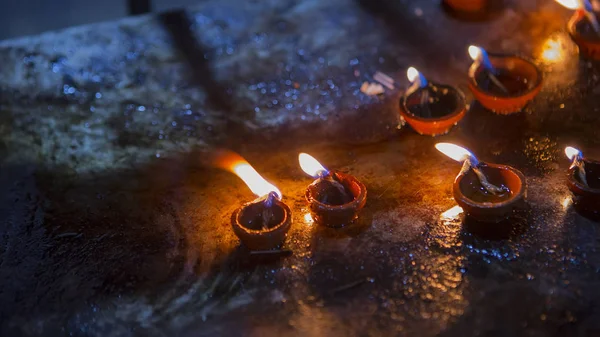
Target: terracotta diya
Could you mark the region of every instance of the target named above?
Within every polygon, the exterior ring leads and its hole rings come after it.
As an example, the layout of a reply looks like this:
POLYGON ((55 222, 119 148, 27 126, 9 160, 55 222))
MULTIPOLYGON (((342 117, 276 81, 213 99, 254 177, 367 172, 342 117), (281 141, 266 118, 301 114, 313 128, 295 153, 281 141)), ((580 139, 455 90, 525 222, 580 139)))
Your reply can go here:
POLYGON ((570 191, 574 194, 576 203, 585 210, 596 212, 600 211, 600 161, 586 159, 581 151, 573 147, 565 147, 565 153, 572 163, 568 171, 567 182, 570 191))
POLYGON ((464 148, 450 143, 437 143, 436 148, 449 157, 459 162, 463 162, 463 166, 453 184, 453 196, 458 205, 471 217, 482 222, 499 222, 512 216, 514 212, 523 206, 526 196, 526 181, 524 175, 519 171, 509 166, 504 165, 480 162, 471 152, 464 148))
POLYGON ((253 201, 244 204, 233 212, 231 219, 233 231, 244 245, 251 250, 268 250, 276 248, 282 245, 291 226, 292 216, 290 208, 281 201, 282 195, 278 188, 267 181, 245 160, 240 156, 231 152, 222 152, 217 157, 217 165, 222 168, 228 169, 242 179, 258 198, 253 201))
POLYGON ((470 46, 468 50, 471 57, 474 61, 469 70, 469 87, 478 101, 486 108, 498 114, 509 114, 521 111, 541 90, 543 81, 541 72, 535 64, 524 58, 512 55, 490 55, 482 48, 475 46, 470 46))
POLYGON ((500 14, 503 6, 503 0, 441 0, 442 6, 448 14, 460 20, 473 21, 479 21, 491 19, 493 17, 500 14))
POLYGON ((353 176, 339 171, 330 171, 326 169, 313 157, 305 153, 299 153, 299 161, 302 171, 317 179, 308 186, 305 195, 311 214, 315 222, 328 227, 341 227, 350 224, 357 218, 360 211, 365 206, 367 195, 367 190, 364 184, 353 176))
POLYGON ((480 12, 484 10, 487 4, 488 0, 442 0, 442 3, 447 6, 454 10, 463 12, 474 13, 480 12))
POLYGON ((446 133, 463 118, 466 112, 466 100, 463 93, 452 86, 428 82, 427 80, 417 69, 410 67, 407 71, 407 77, 412 84, 400 100, 400 115, 418 134, 435 136, 446 133))
POLYGON ((587 0, 555 0, 560 4, 570 9, 576 10, 576 11, 567 24, 567 29, 572 39, 578 46, 583 55, 592 59, 600 60, 600 25, 598 22, 597 14, 593 10, 591 3, 587 0))

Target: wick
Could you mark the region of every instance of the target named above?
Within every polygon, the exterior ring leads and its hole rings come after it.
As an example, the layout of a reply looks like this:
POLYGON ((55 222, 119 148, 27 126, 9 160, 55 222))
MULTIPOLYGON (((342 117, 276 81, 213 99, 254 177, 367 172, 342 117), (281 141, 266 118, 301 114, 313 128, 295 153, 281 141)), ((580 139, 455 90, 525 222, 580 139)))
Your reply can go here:
POLYGON ((262 213, 262 227, 264 230, 268 229, 268 225, 271 221, 274 215, 273 214, 273 208, 274 202, 277 198, 277 194, 275 192, 271 191, 265 198, 263 202, 264 206, 262 213))
POLYGON ((577 167, 578 176, 584 186, 589 187, 587 180, 585 169, 585 164, 584 162, 581 154, 577 154, 579 155, 576 155, 571 166, 571 168, 577 167))
POLYGON ((487 70, 487 72, 488 76, 493 83, 504 92, 504 93, 509 94, 509 91, 490 70, 487 70))
POLYGON ((470 156, 465 160, 462 168, 459 175, 464 173, 470 169, 476 174, 479 180, 481 185, 483 186, 485 190, 492 194, 497 196, 502 195, 509 192, 507 188, 503 187, 499 187, 489 182, 487 178, 480 168, 480 164, 478 160, 474 156, 470 156))
POLYGON ((329 181, 333 186, 337 188, 342 195, 344 195, 347 193, 345 188, 341 182, 339 180, 335 174, 336 173, 332 173, 330 174, 329 174, 323 178, 322 179, 329 181))
POLYGON ((504 93, 509 94, 508 89, 500 82, 496 76, 497 71, 492 64, 487 53, 484 49, 480 48, 480 55, 476 62, 478 66, 482 64, 491 82, 501 89, 504 93))

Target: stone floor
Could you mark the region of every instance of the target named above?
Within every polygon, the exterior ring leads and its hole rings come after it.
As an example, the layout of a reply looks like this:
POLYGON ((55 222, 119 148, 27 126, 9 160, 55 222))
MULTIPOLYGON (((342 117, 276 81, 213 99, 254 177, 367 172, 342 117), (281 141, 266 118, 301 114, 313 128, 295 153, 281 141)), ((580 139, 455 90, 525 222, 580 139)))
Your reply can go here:
POLYGON ((568 145, 578 146, 590 156, 600 156, 598 130, 599 64, 581 58, 563 28, 570 13, 551 1, 507 1, 506 7, 484 23, 465 23, 448 16, 436 1, 268 0, 259 1, 215 0, 169 15, 136 17, 0 42, 0 163, 0 336, 203 336, 226 335, 255 336, 579 336, 599 334, 600 236, 597 223, 574 210, 564 179, 569 164, 561 151, 568 145), (491 51, 525 54, 544 70, 544 90, 523 112, 510 116, 497 116, 473 101, 466 117, 449 134, 436 138, 421 136, 398 122, 397 103, 405 85, 404 70, 413 64, 431 79, 460 87, 471 101, 466 85, 467 45, 479 44, 491 51), (461 165, 443 157, 432 146, 440 140, 464 144, 485 161, 509 164, 525 173, 528 184, 528 210, 490 231, 463 215, 443 216, 453 205, 451 185, 461 165), (285 247, 293 251, 291 257, 268 259, 249 256, 233 234, 229 222, 232 211, 255 197, 236 176, 207 165, 212 151, 222 148, 238 151, 283 192, 283 199, 293 210, 293 223, 285 247), (311 153, 328 167, 343 170, 361 179, 368 188, 368 203, 355 224, 335 231, 312 223, 302 196, 310 181, 295 162, 299 151, 311 153), (398 81, 397 88, 377 97, 364 96, 358 88, 379 69, 398 81))
MULTIPOLYGON (((0 0, 0 40, 41 33, 52 30, 61 29, 73 26, 119 19, 128 15, 127 0, 109 0, 99 1, 85 0, 81 1, 67 0, 58 0, 48 1, 40 0, 34 1, 0 0)), ((153 11, 158 12, 197 4, 202 0, 152 0, 153 11)))

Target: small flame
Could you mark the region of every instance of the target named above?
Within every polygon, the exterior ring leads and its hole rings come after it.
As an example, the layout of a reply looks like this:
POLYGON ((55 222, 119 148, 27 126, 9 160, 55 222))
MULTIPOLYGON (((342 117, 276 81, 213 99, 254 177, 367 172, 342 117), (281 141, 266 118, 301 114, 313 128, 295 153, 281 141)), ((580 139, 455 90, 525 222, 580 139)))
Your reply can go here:
POLYGON ((447 210, 440 215, 440 219, 446 220, 450 220, 454 219, 463 212, 463 209, 459 206, 457 205, 447 210))
POLYGON ((412 83, 413 82, 419 77, 419 73, 417 69, 413 67, 409 67, 407 70, 407 76, 408 80, 412 83))
POLYGON ((556 2, 569 9, 574 10, 575 10, 582 7, 580 1, 582 0, 555 0, 556 2))
POLYGON ((470 157, 475 157, 472 153, 466 149, 457 145, 449 143, 437 143, 435 146, 437 150, 441 152, 452 159, 456 161, 462 162, 463 161, 470 157))
POLYGON ((480 59, 481 55, 481 48, 473 45, 472 45, 468 47, 468 52, 473 61, 476 61, 480 59))
POLYGON ((576 156, 581 155, 581 151, 573 147, 569 146, 568 145, 565 149, 565 153, 566 155, 571 161, 575 159, 576 156))
POLYGON ((300 153, 298 159, 299 159, 299 163, 303 171, 309 175, 316 178, 323 172, 327 172, 327 170, 313 157, 308 154, 304 153, 300 153))
POLYGON ((282 194, 278 188, 264 179, 245 159, 236 153, 229 151, 222 151, 215 154, 214 164, 218 167, 230 171, 235 174, 243 180, 253 193, 260 197, 267 195, 271 192, 275 192, 280 199, 282 198, 282 194))

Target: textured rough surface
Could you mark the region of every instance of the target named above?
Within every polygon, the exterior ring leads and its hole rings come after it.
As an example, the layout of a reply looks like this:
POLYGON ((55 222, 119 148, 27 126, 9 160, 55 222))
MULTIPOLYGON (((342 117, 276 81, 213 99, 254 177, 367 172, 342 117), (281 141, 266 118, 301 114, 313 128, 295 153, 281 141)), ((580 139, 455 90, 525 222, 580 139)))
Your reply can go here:
POLYGON ((0 182, 0 334, 8 336, 152 336, 277 335, 318 336, 578 336, 599 334, 600 242, 598 224, 574 211, 564 180, 568 163, 561 153, 565 145, 577 145, 590 156, 600 156, 598 131, 599 65, 582 59, 562 28, 569 14, 551 1, 507 1, 506 8, 484 23, 466 23, 449 18, 435 1, 268 1, 210 0, 189 11, 187 17, 174 13, 160 17, 140 17, 0 43, 0 152, 2 156, 0 182), (465 48, 477 43, 493 51, 526 54, 545 70, 545 89, 523 113, 499 117, 473 103, 465 119, 447 135, 436 139, 419 136, 407 127, 398 130, 396 106, 407 65, 417 66, 428 78, 464 88, 468 62, 465 48), (451 141, 469 146, 484 161, 510 164, 527 175, 529 208, 509 222, 484 228, 461 216, 441 215, 453 206, 451 184, 460 166, 434 151, 435 141, 451 141), (220 146, 237 150, 284 193, 284 200, 292 209, 294 222, 286 243, 293 256, 269 260, 248 256, 232 233, 228 219, 235 208, 254 197, 237 177, 205 165, 207 153, 220 146), (311 153, 327 166, 352 173, 368 187, 368 202, 356 225, 337 230, 316 227, 308 215, 302 194, 311 180, 300 171, 296 159, 299 151, 311 153), (397 78, 399 88, 380 97, 365 97, 358 89, 378 69, 397 78))

